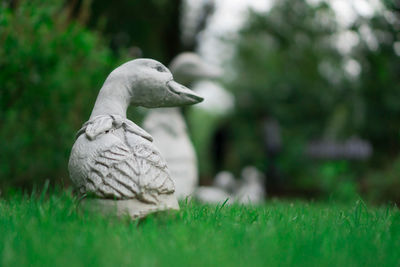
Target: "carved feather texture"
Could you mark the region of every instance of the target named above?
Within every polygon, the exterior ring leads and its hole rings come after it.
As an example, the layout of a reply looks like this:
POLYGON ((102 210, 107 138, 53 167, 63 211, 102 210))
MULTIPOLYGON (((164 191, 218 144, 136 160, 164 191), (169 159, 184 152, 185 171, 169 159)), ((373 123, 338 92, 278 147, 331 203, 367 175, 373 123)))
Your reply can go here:
POLYGON ((118 141, 110 146, 97 149, 94 154, 88 157, 88 172, 84 186, 85 191, 93 193, 99 197, 105 198, 122 199, 127 199, 136 198, 144 202, 151 203, 157 203, 159 194, 166 194, 174 192, 174 186, 169 174, 166 163, 160 154, 149 140, 149 138, 144 139, 147 133, 139 127, 126 119, 123 119, 123 123, 115 123, 114 117, 108 116, 100 116, 86 124, 86 128, 84 131, 89 140, 94 140, 102 134, 118 137, 118 141), (126 135, 134 135, 130 129, 135 129, 135 135, 139 128, 143 133, 139 135, 141 141, 131 144, 127 142, 126 135), (119 129, 123 132, 125 138, 120 138, 113 132, 119 129), (129 127, 120 127, 123 125, 129 125, 129 127))

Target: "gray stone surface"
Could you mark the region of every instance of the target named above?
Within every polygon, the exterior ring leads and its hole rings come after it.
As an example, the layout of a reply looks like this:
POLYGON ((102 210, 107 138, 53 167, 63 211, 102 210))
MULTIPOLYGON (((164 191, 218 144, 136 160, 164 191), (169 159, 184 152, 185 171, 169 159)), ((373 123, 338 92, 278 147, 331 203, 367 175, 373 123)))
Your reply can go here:
MULTIPOLYGON (((198 184, 198 177, 197 158, 192 144, 189 138, 185 121, 179 108, 163 108, 161 109, 155 109, 150 111, 144 120, 143 126, 155 139, 154 143, 159 148, 161 153, 165 158, 175 185, 177 197, 182 199, 191 195, 198 184)), ((216 78, 221 74, 221 70, 204 62, 200 57, 193 53, 182 53, 171 62, 170 67, 175 79, 179 82, 188 85, 199 79, 216 78)))
POLYGON ((167 209, 177 209, 177 205, 174 193, 175 189, 168 170, 167 164, 154 144, 152 136, 131 121, 126 118, 126 111, 129 105, 149 107, 166 107, 187 105, 201 102, 202 98, 187 88, 175 82, 169 70, 159 62, 149 59, 136 59, 128 62, 115 69, 107 78, 99 93, 89 121, 85 123, 78 133, 70 155, 69 168, 70 176, 80 194, 88 197, 83 203, 90 203, 90 209, 97 209, 92 206, 109 213, 112 209, 117 212, 117 216, 121 214, 129 214, 132 218, 144 216, 149 213, 167 209), (91 201, 90 197, 99 198, 91 201), (105 199, 103 202, 97 199, 105 199))
POLYGON ((105 199, 87 198, 83 200, 79 203, 79 208, 84 212, 101 214, 105 216, 114 217, 121 217, 128 216, 133 219, 143 218, 149 214, 169 210, 179 210, 179 205, 176 198, 173 194, 163 194, 159 196, 159 202, 156 204, 148 204, 136 199, 116 200, 105 199))

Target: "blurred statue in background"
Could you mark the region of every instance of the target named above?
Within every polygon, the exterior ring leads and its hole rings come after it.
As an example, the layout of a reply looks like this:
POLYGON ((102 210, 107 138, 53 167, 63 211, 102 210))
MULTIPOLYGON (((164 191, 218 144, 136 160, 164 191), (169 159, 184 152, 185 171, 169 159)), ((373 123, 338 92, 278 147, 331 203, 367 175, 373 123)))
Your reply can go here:
MULTIPOLYGON (((186 124, 183 116, 179 108, 163 108, 161 109, 154 109, 149 112, 143 123, 143 127, 155 138, 155 145, 159 148, 167 163, 173 180, 175 184, 176 193, 177 197, 182 199, 192 194, 198 184, 198 175, 197 158, 191 141, 188 134, 186 124)), ((173 59, 170 65, 170 69, 174 76, 175 80, 187 86, 198 80, 216 78, 221 75, 221 70, 218 68, 205 63, 199 56, 193 53, 186 52, 179 55, 173 59)))
MULTIPOLYGON (((165 161, 154 144, 152 136, 131 121, 126 118, 126 111, 129 105, 140 106, 151 108, 158 107, 168 107, 195 104, 201 102, 202 98, 184 86, 174 81, 171 72, 159 62, 149 59, 136 59, 123 64, 110 73, 103 85, 98 96, 90 118, 79 131, 72 149, 69 162, 69 170, 70 176, 78 191, 83 197, 81 205, 83 209, 97 211, 107 215, 114 215, 119 216, 128 215, 132 218, 143 217, 150 213, 163 210, 179 209, 174 187, 165 161)), ((175 125, 171 125, 170 129, 174 129, 175 125)))
POLYGON ((264 182, 265 184, 265 177, 263 173, 253 166, 247 166, 242 170, 241 177, 241 183, 238 188, 235 194, 235 200, 240 203, 247 204, 259 204, 263 202, 266 196, 264 182))
POLYGON ((226 203, 231 204, 233 201, 234 196, 233 195, 236 188, 236 181, 232 173, 226 171, 222 171, 217 174, 215 178, 212 186, 201 186, 196 189, 194 195, 195 199, 196 199, 203 203, 215 204, 219 203, 220 204, 226 201, 226 203))
POLYGON ((202 186, 197 189, 194 196, 199 202, 214 204, 220 204, 226 201, 226 203, 230 204, 235 202, 243 204, 262 204, 264 201, 266 196, 265 185, 265 175, 254 166, 246 166, 241 173, 241 178, 238 182, 234 177, 233 174, 227 171, 223 171, 218 173, 215 178, 212 186, 202 186))

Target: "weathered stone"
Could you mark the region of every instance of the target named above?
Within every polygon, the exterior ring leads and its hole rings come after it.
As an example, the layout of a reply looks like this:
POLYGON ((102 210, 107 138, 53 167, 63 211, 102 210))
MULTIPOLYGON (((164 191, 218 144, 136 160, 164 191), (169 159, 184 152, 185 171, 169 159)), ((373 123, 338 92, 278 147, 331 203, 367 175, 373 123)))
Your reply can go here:
POLYGON ((84 212, 101 214, 105 216, 116 217, 121 218, 127 216, 133 219, 143 218, 149 214, 169 210, 179 210, 179 205, 176 198, 173 194, 164 194, 159 196, 159 204, 148 204, 143 202, 136 199, 119 200, 101 199, 91 198, 83 199, 79 204, 79 209, 84 212))

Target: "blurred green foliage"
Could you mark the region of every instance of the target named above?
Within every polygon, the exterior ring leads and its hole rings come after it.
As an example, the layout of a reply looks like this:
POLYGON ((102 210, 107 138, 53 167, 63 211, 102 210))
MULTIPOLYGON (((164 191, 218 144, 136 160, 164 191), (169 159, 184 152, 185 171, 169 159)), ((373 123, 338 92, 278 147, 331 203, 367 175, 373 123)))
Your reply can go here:
MULTIPOLYGON (((234 74, 232 81, 227 83, 227 88, 231 88, 236 97, 237 107, 232 120, 234 153, 239 157, 239 162, 225 162, 228 169, 247 164, 254 164, 265 170, 269 164, 261 144, 262 137, 261 128, 264 118, 276 118, 281 124, 284 147, 277 164, 286 177, 285 186, 311 192, 338 194, 345 199, 362 191, 370 173, 396 158, 398 154, 400 121, 400 106, 397 102, 400 97, 400 71, 399 56, 395 51, 400 49, 400 25, 398 21, 399 13, 393 6, 387 5, 370 16, 358 16, 352 24, 345 26, 339 22, 333 10, 327 2, 319 2, 311 5, 306 1, 277 0, 271 10, 266 13, 251 11, 246 24, 241 31, 235 45, 235 55, 230 63, 234 74), (304 156, 305 144, 314 139, 321 139, 342 141, 352 136, 358 136, 370 141, 374 148, 374 156, 366 162, 356 163, 349 162, 343 172, 341 163, 315 162, 304 156), (249 133, 253 133, 254 137, 250 138, 249 133)), ((387 179, 383 183, 383 177, 376 177, 372 180, 386 188, 396 186, 399 193, 398 173, 393 172, 391 182, 387 179)), ((400 200, 400 193, 391 194, 392 199, 400 200)), ((380 190, 382 200, 387 190, 380 190)))
MULTIPOLYGON (((158 0, 146 1, 118 1, 120 2, 81 0, 66 1, 60 0, 19 0, 0 3, 0 115, 0 137, 3 142, 0 148, 0 187, 14 186, 30 187, 47 179, 55 183, 69 183, 67 168, 69 152, 74 140, 75 133, 89 116, 99 89, 110 71, 124 61, 141 56, 154 58, 166 63, 181 49, 179 35, 179 16, 181 0, 165 1, 158 0)), ((139 123, 145 112, 141 110, 129 109, 128 116, 139 123)))
POLYGON ((67 177, 67 165, 69 153, 76 132, 89 115, 100 87, 106 76, 119 62, 101 38, 78 23, 68 19, 68 10, 61 1, 50 0, 34 0, 32 1, 19 1, 17 6, 12 9, 4 5, 0 5, 0 138, 2 142, 0 149, 0 186, 25 186, 48 179, 52 180, 67 177))

